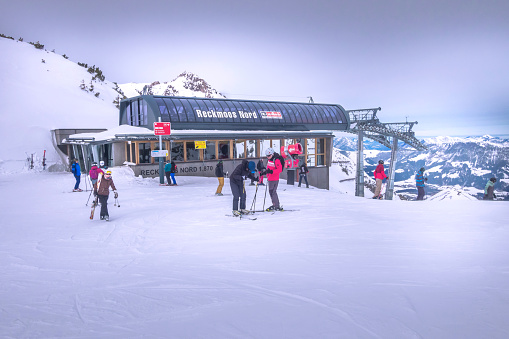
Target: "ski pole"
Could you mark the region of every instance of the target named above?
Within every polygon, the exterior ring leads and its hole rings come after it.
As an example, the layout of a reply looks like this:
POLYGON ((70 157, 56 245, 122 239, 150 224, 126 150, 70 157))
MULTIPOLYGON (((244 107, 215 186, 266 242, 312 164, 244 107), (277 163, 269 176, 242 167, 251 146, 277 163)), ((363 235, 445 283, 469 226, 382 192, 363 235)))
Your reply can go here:
POLYGON ((251 211, 254 211, 255 210, 256 202, 257 193, 258 187, 258 183, 257 181, 256 186, 255 194, 254 196, 251 208, 251 211))
POLYGON ((268 181, 267 181, 265 193, 263 206, 263 210, 265 210, 265 204, 267 191, 268 183, 268 181))
POLYGON ((91 190, 87 201, 86 205, 87 207, 92 193, 92 190, 91 190))
POLYGON ((115 198, 114 206, 116 206, 120 207, 120 205, 118 201, 118 198, 115 198))

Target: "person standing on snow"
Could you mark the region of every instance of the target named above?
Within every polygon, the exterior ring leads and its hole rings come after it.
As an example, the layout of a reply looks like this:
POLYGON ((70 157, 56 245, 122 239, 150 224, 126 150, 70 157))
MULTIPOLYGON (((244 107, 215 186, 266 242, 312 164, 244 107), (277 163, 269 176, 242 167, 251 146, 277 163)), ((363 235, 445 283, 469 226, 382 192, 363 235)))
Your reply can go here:
POLYGON ((492 200, 497 197, 496 196, 494 193, 494 184, 497 180, 494 177, 489 180, 488 181, 486 185, 485 184, 484 195, 483 200, 492 200))
POLYGON ((167 185, 173 186, 171 185, 176 185, 175 174, 177 170, 177 168, 176 164, 172 161, 168 161, 165 166, 164 168, 166 179, 167 177, 167 185))
POLYGON ((75 178, 76 182, 74 187, 73 192, 82 192, 82 189, 79 188, 81 177, 81 173, 80 166, 78 160, 79 159, 73 159, 73 162, 71 167, 71 171, 73 174, 75 178))
POLYGON ((301 163, 299 169, 299 182, 298 187, 301 187, 302 180, 304 179, 306 184, 306 188, 309 188, 309 186, 307 178, 307 174, 309 171, 306 164, 305 160, 301 160, 301 163))
POLYGON ((98 199, 101 205, 100 218, 102 220, 109 221, 109 215, 107 205, 107 201, 109 197, 109 188, 111 187, 113 190, 115 199, 119 197, 112 179, 111 171, 107 170, 103 175, 103 173, 99 174, 97 182, 94 185, 94 196, 98 197, 98 199))
POLYGON ((255 174, 256 166, 254 162, 252 161, 243 160, 242 163, 235 168, 230 177, 230 185, 233 196, 233 213, 236 217, 250 212, 246 208, 246 197, 247 199, 244 183, 244 178, 248 178, 257 181, 258 179, 255 174), (240 212, 239 209, 239 198, 240 200, 240 212))
POLYGON ((379 160, 378 164, 374 172, 374 176, 376 181, 376 186, 375 193, 372 199, 382 199, 382 197, 380 193, 381 191, 383 181, 387 178, 387 176, 384 171, 384 162, 383 160, 379 160))
POLYGON ((424 200, 425 191, 424 189, 427 178, 424 178, 424 173, 425 169, 424 167, 420 168, 420 169, 415 176, 417 190, 418 190, 417 200, 424 200))
POLYGON ((272 202, 272 206, 268 207, 265 211, 282 211, 278 197, 277 190, 279 182, 279 178, 280 174, 283 170, 283 161, 281 157, 275 152, 273 148, 269 148, 265 151, 268 161, 266 170, 262 173, 267 175, 269 193, 272 202))
POLYGON ((220 159, 215 168, 215 174, 218 179, 218 187, 217 187, 215 195, 218 196, 222 196, 222 189, 224 185, 224 178, 226 174, 227 173, 224 173, 223 165, 223 161, 221 160, 220 159))
POLYGON ((264 176, 260 174, 266 169, 262 158, 260 158, 257 164, 257 169, 259 173, 259 185, 264 186, 265 184, 263 182, 263 178, 264 176))
POLYGON ((97 182, 99 174, 104 174, 104 172, 99 168, 98 167, 96 162, 93 162, 92 165, 91 170, 90 168, 89 175, 93 186, 96 182, 97 182))

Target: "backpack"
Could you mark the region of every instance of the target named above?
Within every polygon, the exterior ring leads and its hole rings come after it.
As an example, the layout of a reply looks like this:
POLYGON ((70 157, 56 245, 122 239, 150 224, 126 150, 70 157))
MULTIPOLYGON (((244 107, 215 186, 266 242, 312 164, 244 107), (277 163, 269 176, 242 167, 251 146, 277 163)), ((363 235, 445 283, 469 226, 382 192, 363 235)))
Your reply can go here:
POLYGON ((175 163, 172 163, 171 168, 171 173, 176 173, 176 171, 177 167, 175 163))
POLYGON ((285 168, 285 160, 280 154, 276 153, 274 153, 274 157, 275 159, 279 159, 282 166, 282 170, 286 169, 285 168))

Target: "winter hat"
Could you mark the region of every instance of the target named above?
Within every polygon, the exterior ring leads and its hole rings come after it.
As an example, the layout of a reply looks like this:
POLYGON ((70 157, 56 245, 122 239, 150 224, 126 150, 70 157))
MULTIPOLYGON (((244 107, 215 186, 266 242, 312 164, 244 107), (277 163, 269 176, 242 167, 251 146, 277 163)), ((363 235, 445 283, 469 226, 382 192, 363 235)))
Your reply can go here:
POLYGON ((251 173, 255 173, 256 166, 254 162, 253 161, 249 161, 248 166, 248 167, 251 172, 251 173))
POLYGON ((266 149, 265 153, 267 157, 268 156, 273 155, 275 152, 273 148, 270 148, 266 149))
POLYGON ((421 172, 424 172, 425 170, 424 166, 423 168, 422 166, 420 169, 421 172))
POLYGON ((379 163, 380 164, 384 164, 384 161, 383 160, 379 160, 378 164, 379 163))
POLYGON ((489 180, 492 181, 494 184, 496 181, 496 177, 495 179, 494 177, 489 180))

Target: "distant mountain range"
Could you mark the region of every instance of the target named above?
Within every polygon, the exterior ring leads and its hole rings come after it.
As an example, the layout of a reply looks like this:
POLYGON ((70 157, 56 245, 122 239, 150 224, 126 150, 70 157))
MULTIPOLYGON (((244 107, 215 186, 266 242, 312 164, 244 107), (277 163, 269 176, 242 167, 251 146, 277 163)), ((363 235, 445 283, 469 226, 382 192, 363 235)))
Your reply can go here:
MULTIPOLYGON (((398 154, 395 177, 396 189, 397 193, 405 195, 411 198, 416 194, 414 178, 415 172, 423 166, 426 170, 425 174, 428 178, 427 194, 431 195, 438 192, 445 187, 456 187, 456 189, 463 189, 468 188, 469 193, 481 199, 486 182, 492 177, 497 178, 496 189, 497 195, 504 199, 509 201, 509 139, 488 136, 480 137, 444 137, 428 138, 421 141, 429 147, 427 151, 416 151, 401 143, 398 154)), ((371 176, 380 158, 384 161, 388 170, 390 159, 390 150, 374 141, 368 140, 364 141, 365 155, 365 171, 371 176)), ((340 137, 334 139, 334 147, 340 150, 344 154, 350 156, 350 153, 357 150, 357 141, 355 137, 340 137)))

